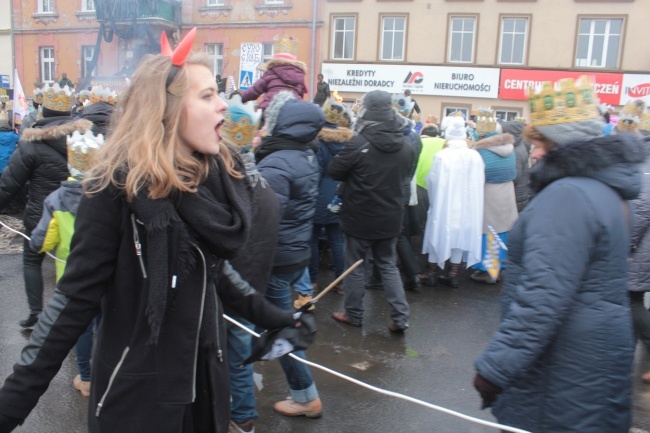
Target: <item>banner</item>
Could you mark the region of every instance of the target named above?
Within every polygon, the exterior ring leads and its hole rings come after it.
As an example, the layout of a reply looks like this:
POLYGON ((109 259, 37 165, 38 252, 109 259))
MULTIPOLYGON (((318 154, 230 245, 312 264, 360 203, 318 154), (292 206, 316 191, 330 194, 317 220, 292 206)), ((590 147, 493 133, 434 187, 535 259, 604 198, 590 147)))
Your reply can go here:
POLYGON ((520 100, 528 100, 528 87, 539 87, 545 81, 556 82, 561 79, 566 78, 571 78, 575 79, 583 75, 591 77, 595 84, 595 92, 601 103, 613 105, 620 105, 621 98, 621 94, 623 87, 623 74, 617 73, 580 72, 570 71, 536 70, 511 69, 501 69, 500 89, 498 97, 501 99, 520 100))
POLYGON ((624 105, 631 100, 642 99, 650 107, 650 75, 644 74, 624 74, 620 105, 624 105))
POLYGON ((15 68, 14 81, 13 107, 14 119, 18 119, 21 120, 28 115, 29 111, 28 104, 27 100, 20 82, 17 69, 15 68))
POLYGON ((259 43, 241 43, 240 62, 240 66, 239 87, 241 90, 245 90, 253 84, 260 76, 260 72, 259 68, 262 63, 263 44, 259 43))
POLYGON ((493 68, 431 66, 400 65, 323 63, 322 70, 331 90, 365 93, 377 89, 392 93, 400 93, 408 89, 415 95, 453 96, 460 97, 485 98, 497 98, 498 94, 499 76, 500 69, 493 68))

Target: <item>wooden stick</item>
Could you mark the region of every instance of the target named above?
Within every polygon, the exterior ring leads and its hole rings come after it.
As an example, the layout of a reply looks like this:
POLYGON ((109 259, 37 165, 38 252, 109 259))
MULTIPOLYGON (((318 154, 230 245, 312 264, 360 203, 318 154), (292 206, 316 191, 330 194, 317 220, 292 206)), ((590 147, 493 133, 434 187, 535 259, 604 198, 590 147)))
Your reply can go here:
POLYGON ((364 261, 363 259, 360 259, 351 266, 337 278, 331 283, 320 293, 309 302, 303 305, 298 311, 305 311, 313 305, 317 303, 320 298, 321 298, 329 291, 333 288, 364 261))

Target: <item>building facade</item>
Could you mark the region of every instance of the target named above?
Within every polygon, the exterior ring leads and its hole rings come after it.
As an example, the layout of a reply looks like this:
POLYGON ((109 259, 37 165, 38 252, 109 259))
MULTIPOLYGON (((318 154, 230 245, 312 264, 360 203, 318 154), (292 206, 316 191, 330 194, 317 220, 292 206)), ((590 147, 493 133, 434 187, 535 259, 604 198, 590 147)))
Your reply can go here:
POLYGON ((543 81, 554 81, 566 77, 591 76, 596 83, 596 90, 601 102, 618 108, 630 99, 642 97, 650 104, 650 41, 642 36, 650 17, 650 5, 647 0, 324 0, 323 9, 324 30, 321 45, 323 56, 322 71, 332 90, 337 90, 349 102, 377 87, 398 94, 409 88, 425 115, 435 115, 439 118, 457 109, 468 114, 482 106, 492 106, 505 119, 528 115, 527 88, 543 81))
MULTIPOLYGON (((298 58, 313 68, 320 60, 320 46, 319 33, 323 24, 316 19, 321 0, 69 0, 0 0, 4 2, 11 1, 16 65, 26 95, 31 96, 35 82, 52 83, 59 81, 63 73, 78 87, 102 84, 119 90, 126 85, 128 77, 145 54, 159 52, 160 33, 165 31, 173 46, 193 27, 199 27, 194 49, 205 51, 213 58, 215 73, 225 76, 233 76, 238 87, 241 79, 255 78, 261 72, 255 69, 253 77, 241 73, 241 50, 252 50, 261 64, 273 55, 273 42, 276 36, 290 36, 297 41, 298 58), (95 60, 95 50, 99 50, 95 60)), ((3 37, 4 16, 10 16, 0 13, 0 38, 3 37)))

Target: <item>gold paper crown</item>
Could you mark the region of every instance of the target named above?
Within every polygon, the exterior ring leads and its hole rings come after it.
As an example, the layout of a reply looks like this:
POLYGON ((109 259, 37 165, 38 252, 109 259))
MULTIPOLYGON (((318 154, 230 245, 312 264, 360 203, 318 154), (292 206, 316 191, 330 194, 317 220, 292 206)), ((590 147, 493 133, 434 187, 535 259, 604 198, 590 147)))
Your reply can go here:
POLYGON ((595 95, 593 84, 588 76, 581 76, 576 80, 569 78, 559 80, 555 88, 551 82, 544 82, 539 92, 529 87, 529 101, 531 113, 531 126, 541 126, 582 121, 599 117, 596 105, 597 99, 595 95))
POLYGON ((330 98, 323 104, 322 108, 325 118, 326 122, 330 124, 337 125, 341 122, 345 108, 342 103, 338 102, 334 98, 330 98))
POLYGON ((479 107, 476 117, 476 132, 479 136, 483 136, 487 135, 496 131, 497 119, 494 114, 491 108, 487 107, 479 107))
POLYGON ((525 124, 529 123, 528 122, 528 119, 526 117, 518 116, 514 118, 514 121, 519 122, 525 124))
POLYGON ((4 88, 0 88, 0 102, 6 102, 9 100, 9 96, 7 94, 5 89, 4 88))
POLYGON ((71 111, 75 101, 74 92, 70 90, 67 85, 62 88, 56 82, 52 87, 46 85, 43 94, 43 106, 50 110, 61 112, 67 112, 71 111))
POLYGON ((286 35, 276 35, 274 39, 273 46, 273 54, 284 53, 289 54, 297 57, 298 49, 298 43, 296 38, 286 35))
POLYGON ((620 132, 632 132, 636 131, 643 116, 646 106, 644 101, 640 99, 636 99, 636 100, 628 102, 621 111, 616 129, 620 132))
POLYGON ((102 86, 93 86, 90 92, 89 97, 90 103, 93 104, 99 102, 105 102, 114 105, 117 101, 117 94, 115 91, 111 91, 110 87, 103 88, 102 86))
POLYGON ((251 101, 244 104, 239 94, 235 94, 231 99, 227 100, 228 108, 224 114, 225 121, 221 128, 223 136, 238 146, 243 147, 251 146, 254 137, 257 131, 262 114, 262 110, 255 110, 254 106, 254 102, 251 101))
POLYGON ((67 137, 68 168, 72 177, 78 178, 82 178, 85 174, 92 166, 94 154, 104 143, 104 138, 102 134, 94 135, 89 129, 84 135, 80 134, 79 131, 74 131, 72 135, 67 137))
POLYGON ((639 123, 639 127, 638 127, 640 130, 650 132, 650 112, 644 114, 639 123))
POLYGON ((43 97, 44 99, 43 93, 43 89, 39 88, 35 88, 34 90, 33 99, 34 102, 41 105, 43 104, 43 97))

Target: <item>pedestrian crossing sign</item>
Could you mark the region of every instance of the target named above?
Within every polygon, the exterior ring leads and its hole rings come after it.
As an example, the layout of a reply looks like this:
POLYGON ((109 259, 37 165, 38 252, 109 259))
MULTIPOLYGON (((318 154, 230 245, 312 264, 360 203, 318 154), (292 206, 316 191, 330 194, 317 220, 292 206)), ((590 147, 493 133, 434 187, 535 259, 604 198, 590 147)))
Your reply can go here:
POLYGON ((247 88, 252 86, 253 82, 253 71, 246 70, 242 70, 241 72, 240 70, 240 81, 239 88, 242 90, 246 90, 247 88))

